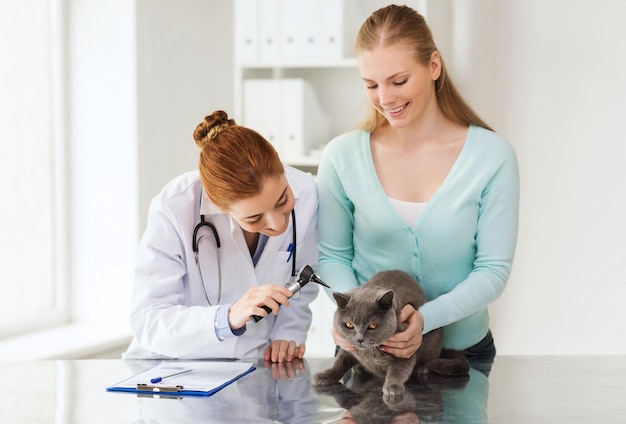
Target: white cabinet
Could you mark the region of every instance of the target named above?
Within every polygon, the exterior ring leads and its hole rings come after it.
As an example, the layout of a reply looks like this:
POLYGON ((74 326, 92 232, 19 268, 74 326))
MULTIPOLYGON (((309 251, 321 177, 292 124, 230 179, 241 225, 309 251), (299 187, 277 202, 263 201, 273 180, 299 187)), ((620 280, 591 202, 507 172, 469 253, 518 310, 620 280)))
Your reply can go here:
MULTIPOLYGON (((364 116, 367 109, 365 94, 355 59, 352 54, 353 43, 360 25, 375 10, 390 3, 382 0, 234 0, 235 57, 234 72, 235 119, 242 124, 258 131, 275 145, 283 161, 298 167, 316 167, 323 146, 332 138, 355 127, 364 116)), ((426 0, 405 2, 421 12, 426 8, 426 0)))

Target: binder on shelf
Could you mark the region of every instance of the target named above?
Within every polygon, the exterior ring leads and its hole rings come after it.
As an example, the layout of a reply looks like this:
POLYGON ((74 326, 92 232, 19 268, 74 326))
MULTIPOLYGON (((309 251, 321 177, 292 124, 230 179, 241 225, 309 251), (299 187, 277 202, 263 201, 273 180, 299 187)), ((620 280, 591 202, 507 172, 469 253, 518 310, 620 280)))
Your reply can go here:
POLYGON ((234 9, 235 37, 235 58, 240 65, 255 66, 274 66, 282 64, 289 66, 324 64, 330 62, 340 62, 352 56, 352 43, 359 26, 369 13, 372 6, 367 2, 360 0, 235 0, 234 9))
POLYGON ((302 40, 300 29, 300 17, 299 0, 283 0, 282 5, 282 9, 280 43, 281 59, 283 61, 295 61, 299 59, 302 40))
POLYGON ((237 380, 257 369, 253 364, 245 362, 199 361, 188 362, 170 361, 163 361, 157 365, 106 388, 106 391, 134 393, 138 395, 163 396, 210 396, 237 380))
POLYGON ((321 0, 282 0, 281 11, 282 12, 280 29, 281 33, 280 58, 283 63, 317 63, 320 59, 320 47, 321 34, 319 26, 320 22, 321 4, 321 0))
POLYGON ((321 0, 320 4, 319 21, 319 57, 320 61, 339 61, 346 57, 352 56, 350 46, 344 53, 344 32, 345 6, 344 1, 326 0, 321 0))
POLYGON ((281 148, 279 152, 282 158, 287 162, 297 161, 308 155, 311 150, 321 144, 328 142, 329 134, 329 119, 322 109, 312 86, 307 80, 295 78, 291 79, 283 79, 281 93, 282 117, 281 148))
POLYGON ((259 28, 259 63, 264 64, 274 64, 280 60, 280 17, 281 15, 280 0, 262 0, 258 0, 257 14, 259 21, 257 21, 259 28))
POLYGON ((271 142, 284 162, 291 163, 301 162, 308 155, 310 151, 322 144, 328 142, 330 131, 330 120, 321 107, 312 85, 306 79, 292 78, 285 79, 249 79, 244 82, 243 89, 243 125, 255 130, 271 142))
POLYGON ((280 114, 280 80, 274 79, 249 79, 244 81, 242 97, 243 99, 243 113, 242 124, 256 131, 269 141, 280 154, 281 150, 280 139, 281 141, 280 114))
POLYGON ((259 52, 258 13, 256 0, 236 0, 234 4, 235 26, 235 54, 238 63, 257 63, 259 59, 259 52))

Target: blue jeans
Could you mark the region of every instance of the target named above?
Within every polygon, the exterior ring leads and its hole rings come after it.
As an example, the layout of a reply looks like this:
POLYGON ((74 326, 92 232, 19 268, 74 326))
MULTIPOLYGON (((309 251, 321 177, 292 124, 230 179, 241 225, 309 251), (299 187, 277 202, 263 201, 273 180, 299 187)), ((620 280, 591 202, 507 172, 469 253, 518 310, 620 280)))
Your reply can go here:
POLYGON ((471 367, 481 372, 487 376, 489 376, 496 354, 496 349, 491 331, 489 330, 486 336, 479 342, 465 350, 465 354, 469 362, 471 367))

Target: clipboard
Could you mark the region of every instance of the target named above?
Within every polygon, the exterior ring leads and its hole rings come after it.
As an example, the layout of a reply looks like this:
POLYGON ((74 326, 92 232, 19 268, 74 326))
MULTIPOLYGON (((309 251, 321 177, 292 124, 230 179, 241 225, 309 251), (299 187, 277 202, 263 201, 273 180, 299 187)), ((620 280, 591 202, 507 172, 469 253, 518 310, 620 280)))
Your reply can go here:
POLYGON ((110 392, 120 392, 135 393, 140 396, 144 395, 172 397, 191 396, 210 396, 237 380, 254 371, 256 368, 252 363, 242 362, 197 361, 190 362, 171 361, 163 361, 158 364, 106 388, 110 392), (157 383, 151 382, 160 378, 163 380, 157 383))

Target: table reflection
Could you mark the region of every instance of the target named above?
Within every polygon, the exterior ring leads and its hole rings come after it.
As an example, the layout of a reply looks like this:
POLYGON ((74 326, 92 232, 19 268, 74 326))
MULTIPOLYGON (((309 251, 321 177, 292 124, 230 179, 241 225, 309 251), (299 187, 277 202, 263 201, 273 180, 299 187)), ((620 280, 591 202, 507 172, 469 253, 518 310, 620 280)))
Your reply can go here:
POLYGON ((233 423, 291 423, 300 424, 361 422, 374 423, 486 423, 486 409, 488 382, 484 374, 471 369, 469 379, 442 379, 433 376, 410 382, 401 402, 389 405, 384 402, 382 395, 382 381, 358 375, 325 391, 316 391, 312 386, 311 375, 331 367, 334 358, 318 358, 275 364, 259 361, 255 362, 256 370, 209 397, 140 397, 134 394, 106 392, 105 387, 155 365, 158 361, 87 360, 83 361, 51 361, 0 363, 0 370, 8 381, 0 390, 0 400, 4 423, 42 422, 71 423, 125 422, 138 424, 233 423))
POLYGON ((471 369, 469 377, 445 377, 433 375, 420 376, 412 379, 405 386, 405 395, 396 398, 388 399, 382 393, 383 379, 362 373, 354 373, 346 383, 327 386, 315 386, 315 393, 332 397, 338 405, 347 411, 333 423, 349 424, 418 423, 487 423, 488 379, 484 373, 471 369))
MULTIPOLYGON (((350 376, 343 383, 330 386, 312 387, 311 375, 324 369, 312 369, 308 361, 296 360, 289 363, 278 364, 261 361, 256 362, 257 370, 223 389, 212 397, 139 397, 136 424, 195 423, 236 423, 240 422, 305 424, 320 423, 366 423, 371 424, 396 423, 487 423, 488 378, 484 374, 472 368, 469 377, 452 378, 430 375, 412 379, 407 383, 405 394, 392 402, 386 401, 382 393, 383 380, 364 373, 358 373, 350 376)), ((133 372, 142 370, 143 365, 136 363, 133 372)))
POLYGON ((626 415, 624 400, 626 375, 626 356, 571 356, 549 356, 497 357, 489 377, 473 368, 468 380, 452 382, 431 378, 410 383, 407 389, 409 396, 393 406, 384 403, 382 392, 375 381, 349 381, 331 391, 320 393, 311 388, 311 376, 332 366, 335 358, 312 358, 285 366, 256 362, 257 370, 209 397, 172 399, 139 398, 135 394, 106 392, 106 387, 158 363, 154 361, 82 360, 0 361, 0 375, 4 376, 0 389, 0 422, 9 424, 36 423, 76 424, 125 423, 157 424, 214 423, 328 423, 355 422, 363 415, 368 415, 367 423, 470 423, 511 424, 568 422, 611 423, 626 415))

